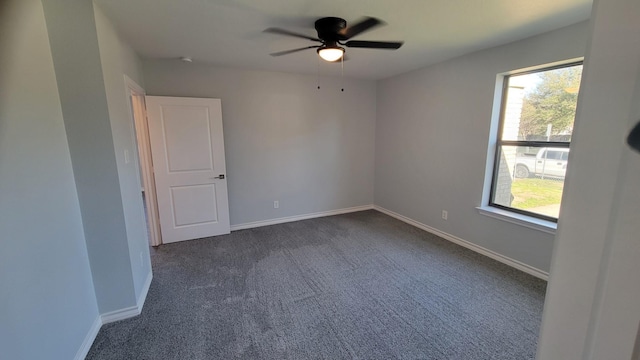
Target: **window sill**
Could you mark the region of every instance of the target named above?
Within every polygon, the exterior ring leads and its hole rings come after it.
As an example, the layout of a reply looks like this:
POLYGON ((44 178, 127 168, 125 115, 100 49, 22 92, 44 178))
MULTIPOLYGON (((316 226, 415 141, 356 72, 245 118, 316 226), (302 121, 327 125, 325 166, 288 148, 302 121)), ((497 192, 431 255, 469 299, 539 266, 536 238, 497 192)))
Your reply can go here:
POLYGON ((555 235, 557 227, 557 224, 553 222, 536 218, 531 216, 524 215, 493 207, 487 206, 480 207, 476 207, 480 214, 529 228, 550 234, 555 235))

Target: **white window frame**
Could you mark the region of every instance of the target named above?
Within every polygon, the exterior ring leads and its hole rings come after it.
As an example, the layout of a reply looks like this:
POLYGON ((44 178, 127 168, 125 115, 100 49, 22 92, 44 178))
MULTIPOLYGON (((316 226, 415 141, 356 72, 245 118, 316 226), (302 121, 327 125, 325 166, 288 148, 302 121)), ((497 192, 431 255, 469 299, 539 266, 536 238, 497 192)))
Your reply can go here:
POLYGON ((555 234, 557 227, 557 219, 534 213, 493 203, 492 199, 499 155, 502 146, 527 146, 531 145, 535 147, 570 147, 570 142, 518 141, 511 141, 501 140, 504 113, 506 105, 505 100, 509 77, 579 65, 583 65, 583 58, 576 58, 513 71, 497 75, 491 124, 484 185, 481 206, 476 207, 481 214, 494 218, 552 234, 555 234))

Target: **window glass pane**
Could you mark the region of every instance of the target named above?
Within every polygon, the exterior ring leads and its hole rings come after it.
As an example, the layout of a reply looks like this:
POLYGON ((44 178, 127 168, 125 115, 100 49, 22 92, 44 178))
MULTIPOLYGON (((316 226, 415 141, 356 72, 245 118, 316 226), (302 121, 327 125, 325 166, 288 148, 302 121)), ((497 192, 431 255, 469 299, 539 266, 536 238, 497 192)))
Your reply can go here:
POLYGON ((506 146, 501 146, 497 165, 495 181, 492 198, 492 203, 549 217, 558 218, 567 164, 566 156, 570 149, 550 148, 545 148, 506 146), (547 158, 543 157, 546 152, 550 156, 547 158), (556 154, 555 158, 551 158, 551 154, 556 154))
POLYGON ((574 66, 508 77, 506 100, 507 101, 503 116, 502 140, 543 141, 570 141, 574 122, 578 93, 582 71, 582 64, 574 66))
POLYGON ((549 159, 554 159, 561 160, 562 156, 562 153, 559 151, 555 151, 549 150, 548 152, 547 150, 546 158, 549 159))

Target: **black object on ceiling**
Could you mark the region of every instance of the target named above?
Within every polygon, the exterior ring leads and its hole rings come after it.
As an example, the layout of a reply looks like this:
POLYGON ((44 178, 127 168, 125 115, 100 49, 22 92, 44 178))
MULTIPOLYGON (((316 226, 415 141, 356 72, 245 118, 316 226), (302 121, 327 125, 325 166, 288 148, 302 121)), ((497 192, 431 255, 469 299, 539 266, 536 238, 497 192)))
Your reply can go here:
POLYGON ((263 31, 271 33, 301 38, 316 42, 321 44, 272 53, 271 56, 281 56, 309 49, 316 48, 319 55, 324 59, 328 61, 336 61, 341 59, 345 50, 342 46, 353 48, 386 49, 391 50, 396 50, 402 46, 404 42, 372 41, 367 41, 349 40, 352 38, 375 27, 380 26, 385 24, 380 20, 372 17, 366 17, 348 28, 347 23, 344 19, 335 17, 326 17, 315 20, 315 28, 317 32, 317 38, 279 28, 269 28, 263 31), (327 54, 332 53, 333 57, 327 57, 322 54, 327 54))
POLYGON ((635 126, 630 132, 627 138, 627 142, 630 147, 639 152, 640 152, 640 122, 638 122, 635 126))

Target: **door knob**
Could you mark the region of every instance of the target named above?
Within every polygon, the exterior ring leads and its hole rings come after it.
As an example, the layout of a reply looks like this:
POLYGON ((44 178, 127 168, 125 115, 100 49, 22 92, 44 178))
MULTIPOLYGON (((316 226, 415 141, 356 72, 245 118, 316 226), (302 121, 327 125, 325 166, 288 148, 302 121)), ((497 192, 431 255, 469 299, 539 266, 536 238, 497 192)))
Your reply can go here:
POLYGON ((224 174, 220 174, 219 176, 212 178, 215 179, 225 179, 225 175, 224 174))

